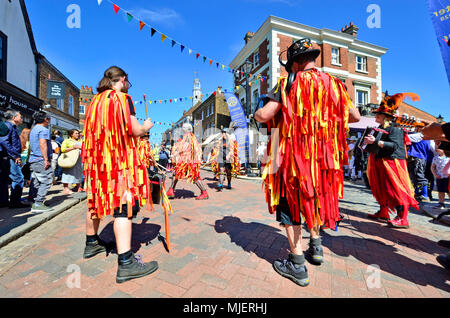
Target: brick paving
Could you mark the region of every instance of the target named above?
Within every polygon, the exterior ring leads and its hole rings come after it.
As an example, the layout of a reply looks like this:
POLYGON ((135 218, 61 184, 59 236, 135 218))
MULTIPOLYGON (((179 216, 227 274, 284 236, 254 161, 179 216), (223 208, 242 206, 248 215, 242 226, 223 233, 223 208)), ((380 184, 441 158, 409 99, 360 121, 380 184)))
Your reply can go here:
MULTIPOLYGON (((283 297, 374 297, 378 298, 431 297, 450 297, 450 274, 437 263, 435 257, 448 251, 435 243, 441 239, 450 239, 448 225, 430 222, 431 218, 417 211, 410 214, 411 228, 406 230, 391 229, 384 224, 367 219, 367 214, 377 212, 377 205, 370 193, 361 185, 346 183, 345 198, 341 202, 341 212, 345 217, 337 231, 326 230, 322 233, 325 261, 320 267, 307 264, 311 283, 308 287, 302 288, 275 273, 271 264, 275 259, 288 257, 288 243, 284 231, 267 211, 260 183, 246 180, 233 180, 233 189, 216 193, 210 172, 202 172, 211 199, 203 201, 193 200, 200 191, 195 186, 180 181, 173 204, 174 214, 170 215, 172 248, 169 254, 164 245, 164 220, 161 206, 156 206, 154 212, 141 212, 133 223, 132 251, 142 255, 145 261, 158 260, 159 270, 146 277, 116 285, 117 255, 113 250, 109 255, 100 255, 88 260, 82 259, 85 237, 85 201, 75 206, 15 241, 0 249, 0 267, 0 297, 115 297, 189 298, 200 297, 250 298, 283 297), (379 274, 372 272, 370 268, 379 268, 379 274), (80 272, 79 281, 76 276, 78 268, 80 272)), ((107 241, 114 241, 112 218, 105 218, 100 227, 100 237, 107 241)), ((307 248, 310 233, 303 231, 303 248, 307 248)))

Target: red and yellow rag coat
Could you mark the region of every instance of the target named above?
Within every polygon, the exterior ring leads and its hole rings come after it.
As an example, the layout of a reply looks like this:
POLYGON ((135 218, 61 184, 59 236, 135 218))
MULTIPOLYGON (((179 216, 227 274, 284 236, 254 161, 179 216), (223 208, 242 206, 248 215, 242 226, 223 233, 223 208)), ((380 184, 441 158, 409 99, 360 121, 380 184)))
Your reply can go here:
POLYGON ((193 133, 186 133, 183 138, 174 145, 172 149, 172 162, 174 166, 174 173, 176 179, 186 180, 192 183, 197 182, 200 178, 200 166, 202 162, 202 150, 201 146, 193 133))
POLYGON ((132 131, 130 108, 135 106, 128 104, 128 99, 131 100, 127 94, 116 92, 112 90, 108 90, 96 95, 92 100, 87 109, 83 134, 82 157, 88 208, 94 218, 101 218, 105 215, 110 215, 118 208, 122 214, 122 205, 127 204, 127 216, 132 217, 132 207, 137 199, 141 207, 147 202, 152 204, 147 170, 138 152, 137 140, 132 131))
POLYGON ((403 130, 398 127, 391 126, 382 128, 389 133, 382 135, 381 139, 384 143, 384 147, 380 148, 377 146, 373 147, 374 151, 370 154, 368 162, 367 173, 371 190, 374 197, 381 206, 396 213, 395 207, 400 206, 404 206, 406 211, 411 207, 418 209, 418 203, 414 197, 414 190, 408 172, 406 158, 406 146, 405 139, 407 136, 403 130))
POLYGON ((322 225, 334 229, 339 218, 338 200, 343 197, 343 172, 341 167, 348 163, 346 138, 348 131, 348 123, 349 109, 354 107, 342 81, 328 74, 315 70, 299 72, 288 95, 286 93, 287 77, 279 78, 277 90, 281 90, 282 104, 281 110, 277 114, 267 125, 272 136, 267 146, 267 154, 262 178, 270 213, 275 213, 281 197, 286 197, 293 221, 299 222, 302 214, 309 229, 313 227, 322 225))

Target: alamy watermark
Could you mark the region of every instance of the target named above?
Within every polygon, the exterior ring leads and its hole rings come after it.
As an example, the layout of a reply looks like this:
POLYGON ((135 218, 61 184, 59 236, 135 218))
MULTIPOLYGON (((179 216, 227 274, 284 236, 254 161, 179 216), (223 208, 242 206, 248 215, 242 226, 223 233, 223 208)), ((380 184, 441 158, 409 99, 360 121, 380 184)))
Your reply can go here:
POLYGON ((68 13, 70 13, 66 21, 67 27, 71 29, 75 29, 73 28, 80 29, 81 27, 81 9, 79 5, 75 4, 71 4, 67 6, 66 11, 68 13))
POLYGON ((367 27, 371 29, 376 28, 381 28, 381 8, 379 5, 375 4, 370 4, 367 8, 367 13, 371 13, 367 19, 367 27))
POLYGON ((381 273, 380 268, 379 266, 375 264, 370 264, 372 265, 369 265, 365 273, 370 275, 366 278, 366 284, 368 288, 368 289, 381 288, 381 273))
POLYGON ((71 274, 67 276, 66 282, 66 286, 71 289, 76 288, 80 289, 81 287, 81 270, 79 266, 75 264, 71 264, 67 267, 66 271, 71 274))

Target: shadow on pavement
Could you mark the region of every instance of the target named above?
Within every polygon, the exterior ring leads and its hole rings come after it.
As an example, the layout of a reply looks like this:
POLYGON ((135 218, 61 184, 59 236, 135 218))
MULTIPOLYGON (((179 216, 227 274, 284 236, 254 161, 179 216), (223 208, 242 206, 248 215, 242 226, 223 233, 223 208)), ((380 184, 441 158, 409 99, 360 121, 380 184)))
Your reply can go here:
MULTIPOLYGON (((388 245, 375 239, 367 239, 363 237, 353 236, 330 236, 327 232, 322 232, 323 238, 323 245, 327 247, 337 255, 345 257, 351 256, 368 265, 377 265, 384 271, 401 278, 422 286, 430 285, 450 293, 450 286, 445 282, 448 278, 448 272, 442 267, 431 263, 423 264, 415 261, 397 252, 400 250, 395 246, 405 246, 409 248, 431 254, 440 254, 445 253, 445 249, 437 245, 437 243, 426 238, 400 230, 389 228, 383 223, 366 222, 354 220, 349 221, 347 218, 342 222, 340 227, 344 227, 348 230, 372 235, 376 235, 384 239, 392 241, 393 245, 388 245), (353 249, 346 249, 341 247, 350 246, 356 247, 353 249), (350 224, 349 227, 342 223, 350 224), (337 241, 340 244, 332 244, 337 241)), ((341 209, 350 215, 361 217, 361 212, 345 209, 341 209)))
POLYGON ((217 233, 225 233, 230 237, 231 242, 241 247, 244 251, 255 253, 259 258, 264 259, 271 264, 277 259, 282 249, 289 249, 289 244, 286 237, 280 233, 281 230, 261 223, 253 222, 248 223, 242 222, 238 217, 227 216, 222 219, 215 222, 214 228, 217 233))
MULTIPOLYGON (((148 245, 151 244, 154 239, 159 238, 160 234, 161 226, 154 224, 147 224, 148 218, 143 218, 140 224, 132 223, 132 230, 131 249, 134 254, 141 248, 142 244, 148 245)), ((115 221, 111 221, 105 226, 99 235, 100 239, 108 243, 108 246, 112 246, 111 247, 110 253, 117 254, 115 243, 114 227, 113 226, 115 221)))
POLYGON ((184 189, 176 189, 175 192, 175 199, 177 199, 184 198, 182 199, 189 198, 193 198, 195 197, 195 193, 192 191, 184 189))
POLYGON ((349 215, 361 218, 367 218, 367 214, 357 211, 344 208, 340 208, 340 212, 346 216, 339 226, 344 228, 347 223, 356 229, 354 231, 361 233, 378 236, 384 239, 392 241, 394 243, 419 251, 431 254, 440 254, 446 251, 442 247, 438 246, 436 242, 424 237, 407 232, 407 230, 396 229, 388 227, 386 223, 371 221, 366 222, 355 220, 350 220, 346 217, 349 215))
POLYGON ((31 216, 32 218, 35 214, 31 213, 31 207, 26 208, 20 208, 16 209, 2 208, 0 210, 0 237, 8 233, 12 230, 26 223, 31 216))

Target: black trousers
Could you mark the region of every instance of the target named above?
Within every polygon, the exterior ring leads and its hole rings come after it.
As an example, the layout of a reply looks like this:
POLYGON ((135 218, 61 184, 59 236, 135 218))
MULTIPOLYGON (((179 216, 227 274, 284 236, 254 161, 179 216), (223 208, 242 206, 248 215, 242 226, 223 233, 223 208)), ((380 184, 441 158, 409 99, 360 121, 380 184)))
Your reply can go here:
POLYGON ((8 190, 9 184, 10 162, 10 161, 9 157, 5 156, 1 156, 0 159, 0 204, 8 204, 9 202, 9 188, 8 190))

